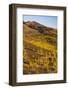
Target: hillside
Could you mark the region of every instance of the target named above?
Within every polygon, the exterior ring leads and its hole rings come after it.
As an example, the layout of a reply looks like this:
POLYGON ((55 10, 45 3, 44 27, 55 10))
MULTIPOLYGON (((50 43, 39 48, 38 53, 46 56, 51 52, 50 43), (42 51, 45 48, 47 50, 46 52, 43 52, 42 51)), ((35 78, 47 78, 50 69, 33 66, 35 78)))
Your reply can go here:
POLYGON ((29 22, 24 22, 23 28, 24 32, 24 42, 23 40, 24 44, 24 48, 23 52, 24 56, 23 73, 26 74, 35 74, 50 73, 56 73, 57 71, 57 30, 53 28, 48 27, 40 24, 40 23, 33 21, 27 21, 29 22))

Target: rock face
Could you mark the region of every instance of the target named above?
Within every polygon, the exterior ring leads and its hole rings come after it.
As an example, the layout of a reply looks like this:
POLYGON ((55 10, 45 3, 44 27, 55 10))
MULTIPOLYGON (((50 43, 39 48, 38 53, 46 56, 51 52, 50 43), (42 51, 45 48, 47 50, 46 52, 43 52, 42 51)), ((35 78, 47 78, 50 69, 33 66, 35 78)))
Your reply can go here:
POLYGON ((24 22, 23 25, 24 35, 24 39, 23 44, 24 42, 23 57, 24 55, 23 60, 23 74, 28 74, 26 75, 31 74, 35 74, 50 73, 57 73, 57 30, 53 28, 47 27, 43 25, 40 24, 40 23, 33 21, 27 21, 29 22, 24 22))

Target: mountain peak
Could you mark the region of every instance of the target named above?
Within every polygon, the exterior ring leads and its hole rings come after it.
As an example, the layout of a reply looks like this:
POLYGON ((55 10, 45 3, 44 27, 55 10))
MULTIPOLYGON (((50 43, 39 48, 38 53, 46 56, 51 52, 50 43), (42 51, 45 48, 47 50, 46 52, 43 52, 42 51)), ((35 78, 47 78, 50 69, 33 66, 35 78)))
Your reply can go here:
POLYGON ((24 22, 24 24, 33 29, 38 31, 38 32, 46 35, 49 34, 51 35, 56 34, 57 30, 53 28, 45 26, 35 21, 26 21, 28 22, 24 22))

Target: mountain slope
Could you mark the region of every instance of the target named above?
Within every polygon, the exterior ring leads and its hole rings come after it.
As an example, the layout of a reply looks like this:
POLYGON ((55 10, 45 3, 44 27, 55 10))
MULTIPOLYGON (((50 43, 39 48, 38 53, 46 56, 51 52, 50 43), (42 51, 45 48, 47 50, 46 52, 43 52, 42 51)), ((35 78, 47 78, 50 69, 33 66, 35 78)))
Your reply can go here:
POLYGON ((34 74, 49 73, 56 73, 57 71, 57 32, 56 28, 55 31, 53 28, 47 27, 38 23, 34 21, 30 22, 32 21, 27 21, 29 22, 24 22, 24 27, 23 25, 24 33, 24 42, 23 40, 24 44, 24 53, 23 51, 24 55, 24 59, 23 72, 25 74, 34 74))
POLYGON ((55 36, 57 32, 57 30, 53 28, 47 27, 37 22, 33 21, 32 22, 30 21, 24 23, 29 27, 33 29, 38 30, 38 32, 45 34, 54 35, 55 36))

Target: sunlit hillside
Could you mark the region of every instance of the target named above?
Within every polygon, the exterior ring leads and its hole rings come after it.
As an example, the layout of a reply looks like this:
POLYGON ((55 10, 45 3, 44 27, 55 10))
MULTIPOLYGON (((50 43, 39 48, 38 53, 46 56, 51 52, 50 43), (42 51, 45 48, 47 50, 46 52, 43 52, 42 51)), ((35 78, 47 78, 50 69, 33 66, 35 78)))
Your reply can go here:
POLYGON ((24 37, 23 44, 24 42, 24 46, 23 55, 24 55, 23 62, 23 74, 36 74, 51 73, 57 73, 57 30, 53 28, 48 27, 40 24, 40 23, 33 21, 32 22, 30 21, 26 22, 23 22, 24 37))

